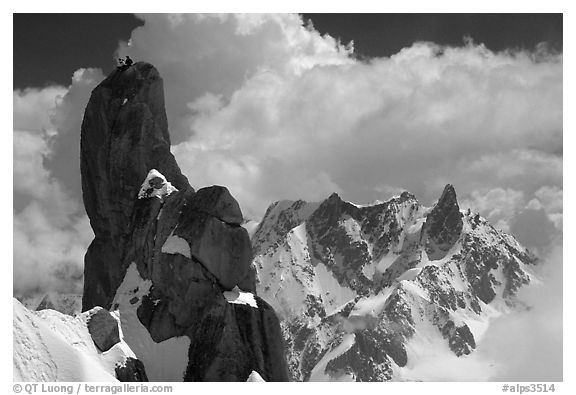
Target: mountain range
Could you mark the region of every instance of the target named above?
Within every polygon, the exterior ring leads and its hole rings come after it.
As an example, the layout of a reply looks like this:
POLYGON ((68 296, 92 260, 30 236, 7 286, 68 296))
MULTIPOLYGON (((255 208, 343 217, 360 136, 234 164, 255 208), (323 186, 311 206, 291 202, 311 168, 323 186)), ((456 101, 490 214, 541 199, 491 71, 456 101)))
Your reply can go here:
POLYGON ((473 352, 492 319, 513 309, 526 308, 515 297, 518 289, 538 280, 531 273, 537 259, 513 237, 495 228, 477 213, 460 210, 453 186, 447 185, 434 207, 424 207, 408 191, 386 201, 363 206, 344 201, 336 193, 320 203, 309 203, 301 200, 277 202, 271 205, 252 236, 259 295, 270 303, 280 315, 292 380, 342 380, 375 381, 413 379, 409 371, 427 349, 452 353, 462 357, 473 352))

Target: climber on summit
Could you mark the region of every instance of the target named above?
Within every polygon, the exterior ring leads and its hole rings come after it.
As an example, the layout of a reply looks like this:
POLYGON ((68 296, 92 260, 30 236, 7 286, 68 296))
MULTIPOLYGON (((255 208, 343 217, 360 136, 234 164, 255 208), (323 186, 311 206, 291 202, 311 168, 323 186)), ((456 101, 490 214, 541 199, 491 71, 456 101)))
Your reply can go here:
POLYGON ((130 67, 133 63, 133 60, 128 56, 126 56, 126 59, 119 58, 118 60, 118 64, 117 68, 121 71, 123 71, 130 67))

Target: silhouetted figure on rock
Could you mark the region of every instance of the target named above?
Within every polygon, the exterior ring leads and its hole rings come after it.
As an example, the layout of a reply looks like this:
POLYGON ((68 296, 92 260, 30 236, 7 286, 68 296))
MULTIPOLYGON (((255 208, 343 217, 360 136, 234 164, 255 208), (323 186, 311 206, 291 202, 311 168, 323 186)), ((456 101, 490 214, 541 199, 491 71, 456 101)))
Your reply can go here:
POLYGON ((119 58, 118 61, 119 64, 117 68, 121 71, 123 71, 130 67, 133 63, 133 60, 128 56, 126 56, 126 59, 119 58))

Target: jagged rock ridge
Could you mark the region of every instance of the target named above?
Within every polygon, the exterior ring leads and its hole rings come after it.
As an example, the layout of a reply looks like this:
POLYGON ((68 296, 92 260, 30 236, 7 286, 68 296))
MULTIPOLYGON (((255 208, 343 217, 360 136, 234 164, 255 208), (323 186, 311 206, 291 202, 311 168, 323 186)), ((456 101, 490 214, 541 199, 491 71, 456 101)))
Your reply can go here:
POLYGON ((251 265, 251 246, 247 231, 240 226, 243 217, 238 204, 225 187, 215 186, 194 190, 180 170, 170 151, 170 142, 164 106, 162 78, 151 64, 139 62, 128 68, 116 70, 93 91, 82 124, 81 165, 84 202, 95 236, 85 258, 83 310, 99 305, 119 313, 127 342, 142 362, 150 380, 245 381, 254 370, 267 381, 282 381, 288 378, 280 327, 273 309, 261 299, 254 295, 255 304, 247 304, 235 299, 228 300, 223 294, 236 288, 248 292, 255 292, 255 273, 251 265), (188 344, 185 355, 180 355, 184 344, 188 344), (186 361, 183 367, 179 356, 186 361))
POLYGON ((496 311, 504 312, 516 303, 514 296, 518 288, 530 282, 530 267, 536 259, 511 236, 497 230, 477 214, 460 211, 453 186, 447 185, 438 202, 431 208, 424 207, 408 191, 385 202, 362 207, 345 201, 336 194, 319 203, 280 201, 270 206, 252 238, 258 282, 258 294, 270 303, 282 317, 281 323, 287 345, 290 371, 292 380, 334 380, 381 381, 394 379, 419 380, 404 369, 410 360, 414 367, 416 355, 410 350, 428 348, 433 338, 449 353, 458 356, 470 354, 475 349, 492 314, 496 311))

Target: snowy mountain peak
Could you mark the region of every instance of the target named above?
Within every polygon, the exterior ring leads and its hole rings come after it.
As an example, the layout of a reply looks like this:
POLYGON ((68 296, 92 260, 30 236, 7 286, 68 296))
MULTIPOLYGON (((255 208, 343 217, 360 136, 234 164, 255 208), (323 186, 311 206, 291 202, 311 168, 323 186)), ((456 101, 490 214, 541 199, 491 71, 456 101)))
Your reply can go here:
POLYGON ((504 313, 515 305, 515 291, 531 282, 530 265, 536 262, 534 257, 511 236, 497 230, 477 214, 461 213, 453 186, 447 184, 437 203, 431 208, 423 207, 412 194, 405 192, 384 202, 363 206, 345 202, 336 193, 320 203, 285 201, 271 205, 252 238, 259 296, 270 303, 282 316, 282 326, 288 349, 292 380, 338 380, 343 379, 379 381, 406 377, 403 368, 417 360, 412 343, 426 340, 442 344, 448 354, 460 356, 473 352, 492 316, 504 313))

